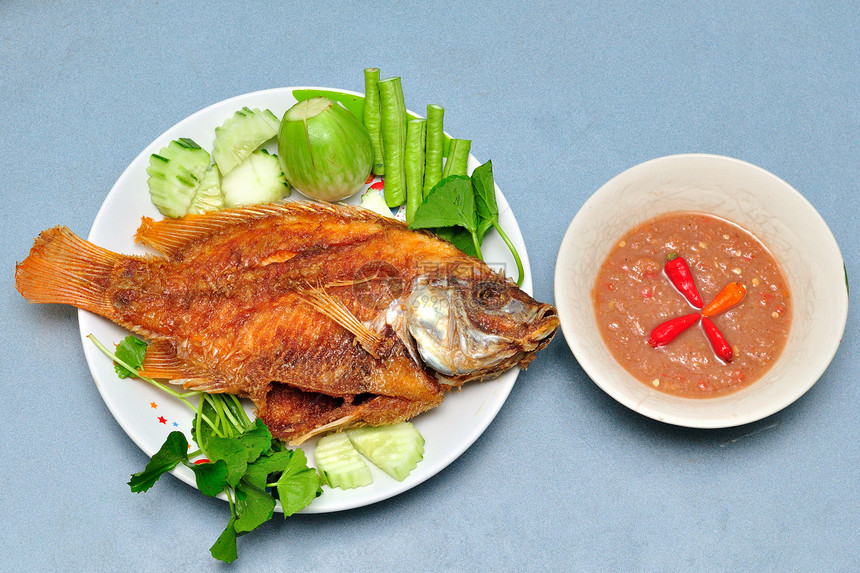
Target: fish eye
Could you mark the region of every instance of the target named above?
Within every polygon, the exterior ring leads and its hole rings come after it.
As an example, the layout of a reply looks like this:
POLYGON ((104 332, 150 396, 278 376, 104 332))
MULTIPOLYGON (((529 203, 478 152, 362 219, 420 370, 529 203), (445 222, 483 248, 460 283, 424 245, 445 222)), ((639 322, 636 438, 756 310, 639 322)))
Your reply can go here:
POLYGON ((509 297, 507 293, 507 289, 503 285, 498 282, 481 282, 476 285, 473 290, 473 299, 484 308, 493 309, 497 309, 506 303, 509 297))

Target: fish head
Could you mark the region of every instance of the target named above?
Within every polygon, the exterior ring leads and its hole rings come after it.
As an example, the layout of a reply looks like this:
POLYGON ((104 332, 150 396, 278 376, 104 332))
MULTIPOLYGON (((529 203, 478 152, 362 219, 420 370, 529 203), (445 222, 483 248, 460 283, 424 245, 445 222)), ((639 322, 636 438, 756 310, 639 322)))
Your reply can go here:
POLYGON ((537 352, 549 343, 559 326, 557 311, 553 306, 536 301, 510 280, 489 270, 485 265, 463 268, 461 264, 459 269, 420 275, 412 286, 407 305, 407 328, 424 363, 449 382, 457 384, 470 380, 494 377, 516 365, 526 367, 537 352))

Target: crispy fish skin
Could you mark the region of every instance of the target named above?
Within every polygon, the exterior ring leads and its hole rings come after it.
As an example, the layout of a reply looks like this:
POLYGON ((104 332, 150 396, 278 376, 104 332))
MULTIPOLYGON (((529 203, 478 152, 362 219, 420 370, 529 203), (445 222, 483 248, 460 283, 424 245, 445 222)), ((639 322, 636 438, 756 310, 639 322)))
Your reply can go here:
POLYGON ((30 301, 72 304, 105 317, 152 341, 143 368, 149 376, 183 381, 185 387, 214 392, 229 392, 250 398, 274 435, 295 444, 323 431, 403 421, 440 404, 445 393, 427 359, 454 384, 498 374, 516 364, 526 365, 558 329, 554 311, 507 283, 495 289, 530 309, 527 319, 496 316, 470 301, 476 291, 468 285, 499 283, 499 277, 483 264, 428 233, 411 231, 398 222, 356 208, 297 202, 244 208, 157 222, 144 218, 136 240, 161 252, 163 256, 120 255, 88 243, 61 226, 42 232, 26 260, 16 267, 16 287, 30 301), (451 341, 434 330, 440 319, 424 316, 431 329, 429 339, 414 322, 416 302, 410 297, 418 284, 433 297, 444 291, 470 341, 491 329, 493 345, 486 347, 505 359, 486 366, 461 356, 464 337, 451 341), (444 288, 455 281, 461 288, 455 298, 444 288), (465 276, 452 282, 450 268, 465 276))

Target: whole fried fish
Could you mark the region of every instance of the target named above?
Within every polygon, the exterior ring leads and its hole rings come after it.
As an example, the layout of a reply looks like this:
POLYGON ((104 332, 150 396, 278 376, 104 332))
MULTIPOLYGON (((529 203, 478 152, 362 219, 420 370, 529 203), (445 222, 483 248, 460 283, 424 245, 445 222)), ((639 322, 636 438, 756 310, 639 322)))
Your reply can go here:
POLYGON ((31 302, 71 304, 109 319, 151 341, 141 372, 151 377, 170 379, 190 389, 233 393, 250 399, 274 435, 293 445, 326 431, 400 422, 441 404, 446 390, 467 381, 494 377, 514 366, 526 367, 537 351, 549 343, 559 324, 555 308, 538 302, 484 264, 429 233, 412 231, 399 222, 359 208, 302 202, 249 207, 161 221, 144 218, 135 239, 164 255, 133 256, 114 253, 81 239, 62 226, 41 232, 27 258, 16 267, 16 288, 31 302))

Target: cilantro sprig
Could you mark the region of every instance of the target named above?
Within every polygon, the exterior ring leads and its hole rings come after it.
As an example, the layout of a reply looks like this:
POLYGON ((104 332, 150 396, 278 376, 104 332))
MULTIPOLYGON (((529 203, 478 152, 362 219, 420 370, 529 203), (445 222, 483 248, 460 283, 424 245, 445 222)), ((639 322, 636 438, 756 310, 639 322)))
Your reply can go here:
POLYGON ((209 550, 213 557, 225 562, 233 562, 238 556, 237 537, 253 530, 272 518, 277 501, 280 501, 285 518, 308 505, 322 492, 318 473, 308 466, 306 457, 302 449, 290 450, 274 438, 261 419, 250 420, 237 396, 225 394, 208 394, 200 391, 178 392, 166 385, 140 374, 147 343, 130 335, 119 343, 114 354, 91 334, 87 337, 113 361, 118 375, 122 378, 135 376, 180 400, 195 413, 191 434, 199 449, 189 454, 189 444, 184 432, 173 431, 143 470, 132 475, 128 484, 133 492, 147 492, 162 476, 181 464, 193 470, 199 491, 208 496, 226 495, 230 510, 230 518, 225 529, 209 550), (194 396, 199 398, 196 405, 190 400, 194 396))
POLYGON ((521 287, 524 276, 524 270, 519 254, 499 223, 499 212, 496 200, 494 180, 491 160, 474 169, 471 176, 453 175, 440 180, 433 188, 416 211, 412 223, 408 226, 412 229, 431 229, 439 236, 449 241, 469 255, 482 259, 481 247, 485 234, 492 228, 496 229, 514 257, 518 272, 517 284, 521 287))

